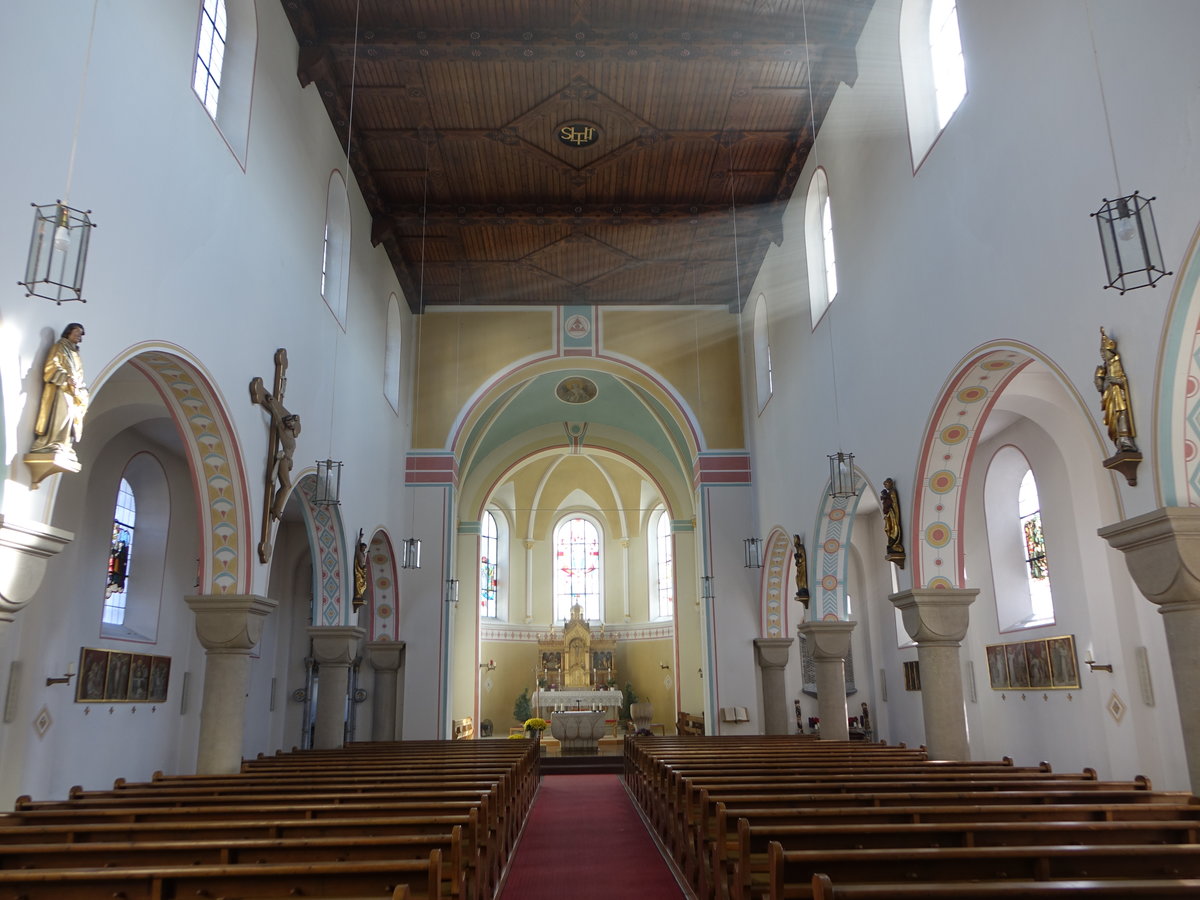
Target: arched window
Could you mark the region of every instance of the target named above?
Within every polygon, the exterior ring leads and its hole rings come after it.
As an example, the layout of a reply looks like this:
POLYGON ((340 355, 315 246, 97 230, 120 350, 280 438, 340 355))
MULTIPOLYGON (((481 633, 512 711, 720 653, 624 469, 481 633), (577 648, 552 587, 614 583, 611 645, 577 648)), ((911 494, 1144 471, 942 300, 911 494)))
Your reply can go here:
POLYGON ((128 481, 122 476, 113 517, 112 531, 102 618, 103 625, 124 625, 127 601, 128 582, 133 554, 136 517, 136 504, 133 490, 128 481))
POLYGON ((345 327, 349 270, 350 228, 350 210, 346 185, 340 173, 335 171, 330 177, 328 185, 327 209, 323 240, 321 267, 321 294, 340 325, 345 327))
POLYGON ((241 165, 245 166, 257 39, 257 19, 253 0, 242 0, 230 5, 224 0, 201 0, 195 54, 193 62, 193 90, 241 165))
POLYGON ((1034 622, 1045 623, 1053 621, 1054 617, 1053 603, 1051 594, 1049 568, 1043 531, 1040 504, 1036 482, 1032 470, 1027 470, 1021 482, 1018 494, 1018 514, 1025 551, 1024 556, 1030 599, 1030 607, 1034 622))
POLYGON ((125 467, 118 484, 111 517, 106 523, 110 538, 103 563, 105 573, 100 631, 105 638, 145 641, 155 641, 166 570, 167 543, 170 526, 170 504, 166 477, 160 463, 147 452, 134 455, 125 467))
POLYGON ((225 0, 205 0, 202 4, 197 44, 193 88, 214 121, 217 116, 219 94, 228 28, 225 0))
POLYGON ((818 168, 810 183, 806 204, 805 221, 805 245, 808 267, 811 323, 814 328, 826 309, 835 299, 838 289, 838 280, 834 244, 833 221, 827 176, 823 168, 818 168))
POLYGON ((915 171, 966 95, 967 87, 956 0, 903 0, 900 15, 901 64, 912 154, 915 171))
POLYGON ((498 541, 496 520, 491 512, 485 511, 481 520, 479 585, 480 601, 480 616, 495 619, 498 615, 498 541))
POLYGON ((384 395, 395 412, 399 413, 401 373, 401 355, 402 343, 401 318, 397 296, 393 293, 389 298, 386 327, 384 363, 384 395))
POLYGON ((929 30, 928 34, 938 126, 943 129, 966 95, 965 71, 957 13, 956 0, 932 0, 930 7, 929 30))
POLYGON ((673 617, 675 602, 674 558, 673 557, 674 543, 670 519, 664 508, 658 512, 655 533, 653 561, 654 583, 652 589, 650 619, 663 619, 673 617))
POLYGON ((577 515, 561 520, 554 531, 554 620, 570 619, 572 605, 582 606, 584 618, 594 621, 601 619, 600 595, 600 531, 590 519, 577 515))
POLYGON ((1024 455, 1011 445, 1000 449, 992 458, 985 485, 985 508, 999 628, 1008 631, 1052 624, 1055 619, 1050 579, 1050 566, 1035 475, 1024 455))
POLYGON ((768 325, 765 295, 760 295, 755 306, 753 322, 753 343, 758 405, 759 413, 764 409, 773 392, 773 374, 768 334, 768 325))

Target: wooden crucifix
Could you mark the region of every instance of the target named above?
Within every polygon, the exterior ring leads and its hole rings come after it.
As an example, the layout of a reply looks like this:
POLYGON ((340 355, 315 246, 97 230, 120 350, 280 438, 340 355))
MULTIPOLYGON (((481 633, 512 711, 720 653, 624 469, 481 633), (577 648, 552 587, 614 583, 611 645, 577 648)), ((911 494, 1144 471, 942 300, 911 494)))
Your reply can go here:
POLYGON ((287 382, 286 373, 288 362, 286 348, 278 348, 274 355, 275 369, 273 391, 267 392, 261 377, 255 376, 249 384, 252 402, 263 407, 271 417, 270 425, 261 537, 258 547, 259 560, 266 564, 270 559, 272 548, 270 532, 272 522, 279 519, 290 495, 293 485, 291 476, 296 439, 301 431, 300 416, 289 412, 282 404, 287 382))

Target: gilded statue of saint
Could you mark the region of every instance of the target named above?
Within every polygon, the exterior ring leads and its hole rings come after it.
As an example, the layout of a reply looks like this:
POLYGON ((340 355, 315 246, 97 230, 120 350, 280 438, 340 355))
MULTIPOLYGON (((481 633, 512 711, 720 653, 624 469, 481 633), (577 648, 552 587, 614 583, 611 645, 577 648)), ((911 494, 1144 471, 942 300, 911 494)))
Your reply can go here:
POLYGON ((806 550, 800 535, 796 534, 794 538, 794 559, 796 590, 795 599, 803 604, 807 611, 810 599, 808 587, 807 560, 806 550))
POLYGON ((367 545, 364 541, 364 531, 360 529, 356 543, 353 565, 354 589, 352 604, 353 610, 358 610, 364 604, 367 585, 367 545))
POLYGON ((89 396, 85 381, 79 346, 85 333, 84 327, 79 323, 69 323, 63 331, 59 340, 52 346, 45 359, 43 371, 43 390, 34 430, 35 439, 30 449, 30 453, 62 453, 74 460, 76 456, 73 443, 81 437, 84 419, 89 403, 89 396))
POLYGON ((893 478, 886 478, 880 496, 880 501, 883 518, 883 524, 887 543, 885 558, 903 568, 906 560, 906 554, 903 544, 903 535, 900 514, 899 499, 893 478))
POLYGON ((1128 384, 1116 343, 1101 326, 1100 333, 1100 348, 1102 363, 1095 370, 1094 383, 1101 396, 1101 405, 1104 421, 1110 438, 1116 446, 1117 452, 1136 452, 1138 448, 1134 440, 1136 433, 1130 402, 1128 384))

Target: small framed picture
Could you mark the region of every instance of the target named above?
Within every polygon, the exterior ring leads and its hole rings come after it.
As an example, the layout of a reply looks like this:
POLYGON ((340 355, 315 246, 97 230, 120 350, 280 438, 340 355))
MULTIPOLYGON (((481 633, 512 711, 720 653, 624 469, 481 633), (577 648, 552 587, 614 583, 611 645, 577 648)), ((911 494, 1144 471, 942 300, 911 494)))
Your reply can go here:
POLYGON ((148 698, 152 657, 144 654, 133 654, 131 663, 128 698, 131 701, 146 701, 148 698))
POLYGON ((1021 643, 1014 643, 1004 645, 1009 677, 1009 687, 1014 688, 1030 688, 1029 671, 1025 654, 1025 645, 1021 643))
POLYGON ((990 684, 992 690, 1004 690, 1010 686, 1009 681, 1005 649, 1005 644, 987 645, 986 652, 990 684))
POLYGON ((171 657, 155 656, 151 662, 149 692, 147 698, 149 702, 160 703, 166 702, 169 684, 169 676, 171 661, 171 657))
POLYGON ((1029 676, 1029 687, 1034 688, 1051 688, 1051 674, 1047 644, 1045 640, 1024 641, 1025 654, 1029 676))
POLYGON ((123 652, 110 652, 109 657, 108 669, 104 700, 127 701, 129 693, 129 682, 132 658, 132 654, 123 652))
POLYGON ((109 652, 105 650, 85 647, 80 649, 79 675, 77 683, 76 702, 99 701, 104 699, 107 675, 109 652))
POLYGON ((1070 688, 1078 689, 1080 685, 1075 645, 1073 635, 1069 635, 1046 639, 1051 677, 1053 687, 1064 689, 1070 688))

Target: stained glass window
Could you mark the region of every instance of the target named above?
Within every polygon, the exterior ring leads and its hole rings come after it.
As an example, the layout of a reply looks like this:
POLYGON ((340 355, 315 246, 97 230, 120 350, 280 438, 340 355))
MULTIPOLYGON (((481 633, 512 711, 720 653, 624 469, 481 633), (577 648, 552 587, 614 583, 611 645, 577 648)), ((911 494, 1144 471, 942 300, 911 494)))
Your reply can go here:
POLYGON ((674 601, 674 585, 673 540, 670 520, 665 511, 659 515, 657 530, 657 562, 658 576, 657 583, 658 601, 656 617, 665 618, 673 615, 674 601))
POLYGON ((1048 564, 1037 485, 1032 470, 1027 470, 1021 482, 1018 495, 1018 511, 1024 544, 1026 571, 1029 583, 1032 616, 1030 622, 1053 620, 1053 605, 1050 587, 1048 564))
POLYGON ((571 607, 577 604, 582 607, 584 618, 591 620, 600 620, 600 548, 599 531, 592 522, 581 517, 562 520, 555 530, 554 543, 554 614, 556 620, 570 619, 571 607))
POLYGON ((498 553, 497 525, 494 516, 485 510, 481 523, 479 584, 481 616, 493 618, 497 617, 498 553))
POLYGON ((194 79, 194 90, 211 116, 216 119, 219 90, 227 37, 228 33, 225 0, 204 0, 197 43, 194 79))
POLYGON ((123 625, 125 617, 128 582, 133 547, 136 506, 133 492, 128 480, 121 478, 113 520, 102 620, 106 624, 123 625))

